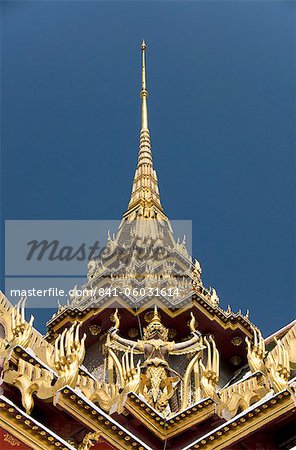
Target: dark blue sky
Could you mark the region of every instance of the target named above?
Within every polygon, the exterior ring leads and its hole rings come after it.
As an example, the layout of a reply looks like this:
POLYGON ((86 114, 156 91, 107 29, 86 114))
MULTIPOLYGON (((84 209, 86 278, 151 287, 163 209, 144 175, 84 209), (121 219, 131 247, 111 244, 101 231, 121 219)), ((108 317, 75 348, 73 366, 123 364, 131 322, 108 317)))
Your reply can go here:
POLYGON ((250 308, 250 319, 267 335, 291 321, 295 314, 295 242, 294 238, 295 186, 294 142, 295 132, 295 2, 259 2, 150 2, 54 1, 2 2, 2 219, 118 219, 127 206, 137 156, 140 119, 140 42, 144 36, 148 45, 148 70, 149 114, 154 160, 159 177, 162 202, 170 219, 193 219, 193 254, 202 263, 204 283, 216 287, 223 308, 231 304, 234 310, 250 308))

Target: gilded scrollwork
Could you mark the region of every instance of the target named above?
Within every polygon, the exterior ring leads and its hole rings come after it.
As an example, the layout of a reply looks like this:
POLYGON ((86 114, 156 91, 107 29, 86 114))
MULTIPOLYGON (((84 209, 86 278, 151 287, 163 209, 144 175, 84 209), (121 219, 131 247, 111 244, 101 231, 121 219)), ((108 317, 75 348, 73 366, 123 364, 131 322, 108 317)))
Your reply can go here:
POLYGON ((276 346, 274 352, 270 352, 267 357, 266 364, 268 371, 268 377, 273 388, 276 393, 282 391, 288 387, 288 382, 290 374, 290 368, 289 357, 288 352, 281 341, 275 338, 276 346))
POLYGON ((204 397, 210 397, 215 400, 218 399, 217 395, 219 376, 219 365, 220 367, 219 358, 219 354, 214 340, 211 335, 208 339, 205 336, 204 341, 206 345, 207 351, 207 360, 206 367, 200 359, 199 364, 201 377, 200 380, 201 390, 204 397))
POLYGON ((235 416, 239 410, 244 410, 251 406, 254 403, 259 400, 266 395, 269 391, 265 378, 263 374, 252 374, 248 379, 242 380, 227 387, 220 392, 221 403, 221 408, 223 415, 227 418, 235 416))
POLYGON ((124 392, 138 392, 140 384, 140 369, 141 361, 138 362, 135 368, 134 360, 133 347, 128 349, 122 357, 122 365, 123 373, 124 387, 125 385, 124 392))
POLYGON ((266 371, 265 367, 264 360, 266 353, 265 346, 265 342, 259 329, 253 326, 252 325, 253 337, 253 344, 248 337, 246 337, 247 349, 247 353, 248 363, 250 368, 253 373, 260 371, 264 373, 266 371))
POLYGON ((15 345, 19 345, 25 347, 28 345, 32 331, 33 324, 34 320, 34 316, 32 314, 28 323, 25 319, 25 309, 26 297, 23 297, 19 300, 18 304, 11 309, 11 319, 8 323, 9 327, 8 336, 10 347, 14 347, 15 345))
MULTIPOLYGON (((288 382, 294 358, 293 339, 295 339, 295 326, 280 340, 275 339, 275 346, 267 353, 261 331, 253 326, 253 339, 246 339, 248 361, 251 373, 245 378, 220 390, 218 385, 220 373, 220 356, 212 335, 203 338, 197 330, 197 321, 192 312, 188 326, 192 335, 180 343, 169 340, 169 330, 163 325, 157 307, 149 316, 149 322, 144 330, 142 339, 134 340, 124 338, 119 334, 120 318, 117 309, 112 316, 114 326, 102 338, 104 342, 104 362, 102 366, 101 375, 96 377, 81 367, 84 359, 86 335, 80 337, 81 324, 76 322, 69 328, 64 330, 56 339, 54 345, 48 343, 32 328, 33 320, 25 322, 25 299, 21 299, 17 306, 6 309, 4 348, 2 352, 4 382, 16 386, 20 392, 24 409, 30 414, 34 406, 34 395, 41 399, 54 399, 57 392, 67 385, 80 390, 84 396, 108 412, 123 412, 128 393, 134 393, 141 397, 163 416, 169 416, 182 411, 208 397, 212 398, 217 405, 217 413, 225 418, 232 417, 263 397, 272 389, 276 393, 289 388, 288 382), (188 363, 180 374, 169 363, 169 355, 187 355, 188 363), (37 360, 27 355, 35 353, 37 360)), ((90 445, 94 441, 90 440, 84 445, 90 445)))
MULTIPOLYGON (((281 340, 282 343, 284 347, 287 351, 291 370, 296 370, 296 323, 294 323, 294 324, 281 340)), ((277 348, 276 348, 270 352, 272 354, 277 352, 277 348)))
POLYGON ((45 399, 52 398, 58 390, 67 385, 72 387, 76 387, 79 376, 79 367, 83 360, 85 352, 85 335, 80 341, 79 334, 80 324, 74 323, 70 329, 65 329, 63 333, 58 337, 52 350, 46 353, 49 358, 48 365, 40 366, 40 363, 36 364, 26 361, 18 352, 17 364, 16 368, 11 368, 10 363, 10 358, 6 358, 4 366, 4 381, 17 387, 22 395, 22 403, 27 413, 30 414, 34 406, 33 394, 35 393, 40 399, 45 399))
MULTIPOLYGON (((275 336, 274 340, 276 345, 271 351, 267 352, 265 348, 265 342, 259 329, 252 326, 254 336, 252 345, 250 340, 246 337, 247 348, 248 354, 247 352, 249 367, 253 373, 260 372, 266 375, 266 380, 274 391, 278 392, 288 387, 288 381, 290 374, 290 359, 293 354, 291 350, 291 340, 284 339, 278 340, 275 336)), ((291 336, 293 332, 293 327, 290 332, 291 336)))
POLYGON ((54 391, 52 384, 54 377, 53 373, 44 368, 39 367, 19 358, 16 371, 9 368, 9 360, 4 369, 4 381, 17 387, 21 393, 22 404, 27 413, 30 414, 34 406, 33 394, 36 393, 41 398, 48 398, 53 395, 54 391))
POLYGON ((55 369, 59 376, 60 383, 74 387, 75 387, 78 377, 78 369, 84 360, 85 352, 85 347, 86 333, 81 340, 79 336, 80 325, 76 321, 69 329, 65 329, 61 335, 59 335, 55 342, 55 349, 50 361, 49 362, 51 367, 55 369))
POLYGON ((80 445, 79 444, 78 450, 90 450, 100 438, 101 434, 100 432, 91 432, 87 434, 86 434, 83 440, 80 445))

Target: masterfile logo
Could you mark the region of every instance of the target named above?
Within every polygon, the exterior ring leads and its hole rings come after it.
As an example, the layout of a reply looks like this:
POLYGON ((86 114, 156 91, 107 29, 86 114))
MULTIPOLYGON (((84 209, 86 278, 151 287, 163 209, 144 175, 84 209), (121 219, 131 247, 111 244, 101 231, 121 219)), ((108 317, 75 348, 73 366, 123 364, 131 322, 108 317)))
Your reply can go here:
POLYGON ((109 221, 6 221, 5 228, 5 289, 11 301, 15 303, 19 297, 27 297, 31 307, 56 307, 57 302, 62 303, 74 304, 77 299, 96 299, 100 300, 121 297, 132 299, 136 303, 145 296, 149 301, 152 297, 172 299, 178 298, 180 285, 186 291, 186 285, 190 286, 190 281, 184 279, 185 274, 179 270, 173 275, 168 275, 168 267, 174 259, 176 248, 185 249, 185 234, 186 236, 186 252, 191 253, 191 221, 170 221, 176 236, 182 236, 172 244, 149 232, 140 237, 133 235, 133 226, 121 234, 121 238, 117 239, 120 222, 115 220, 109 221), (171 276, 171 285, 163 283, 171 276), (98 287, 97 280, 101 280, 98 287))

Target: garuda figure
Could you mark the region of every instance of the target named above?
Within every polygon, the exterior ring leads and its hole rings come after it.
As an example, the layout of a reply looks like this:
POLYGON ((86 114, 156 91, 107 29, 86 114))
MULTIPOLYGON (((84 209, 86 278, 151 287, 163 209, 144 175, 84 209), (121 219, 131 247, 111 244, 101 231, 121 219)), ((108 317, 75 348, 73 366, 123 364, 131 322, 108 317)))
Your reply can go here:
POLYGON ((196 322, 194 317, 191 313, 190 329, 192 334, 192 338, 184 342, 176 343, 168 340, 168 329, 162 324, 156 305, 152 319, 148 325, 144 330, 143 340, 133 341, 122 337, 118 334, 119 324, 119 320, 117 310, 114 315, 115 325, 110 331, 108 347, 125 353, 122 359, 123 372, 126 374, 125 379, 129 378, 129 373, 133 379, 133 391, 142 394, 148 403, 158 410, 164 412, 169 405, 170 412, 176 412, 180 409, 178 391, 180 387, 181 376, 173 369, 169 366, 168 359, 168 355, 178 355, 198 352, 204 348, 201 337, 195 326, 196 322), (139 362, 136 370, 133 361, 133 353, 144 354, 144 362, 139 362), (130 360, 127 354, 131 354, 130 360))

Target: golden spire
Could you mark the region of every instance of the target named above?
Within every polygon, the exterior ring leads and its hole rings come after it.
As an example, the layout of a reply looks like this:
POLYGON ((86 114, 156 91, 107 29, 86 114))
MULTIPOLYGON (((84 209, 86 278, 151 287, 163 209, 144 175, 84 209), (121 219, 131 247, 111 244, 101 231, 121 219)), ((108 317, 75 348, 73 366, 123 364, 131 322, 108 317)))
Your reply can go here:
POLYGON ((143 40, 141 45, 142 53, 142 87, 141 91, 142 105, 142 130, 148 130, 148 117, 147 102, 148 92, 146 88, 146 71, 145 56, 147 46, 146 45, 145 41, 143 40))
POLYGON ((147 47, 145 41, 143 40, 141 45, 142 53, 142 87, 140 93, 142 100, 142 117, 140 137, 140 146, 138 163, 138 167, 142 164, 148 164, 153 166, 152 159, 151 149, 150 134, 148 127, 148 111, 147 102, 148 94, 146 82, 146 51, 147 47))
POLYGON ((153 166, 150 137, 150 133, 148 127, 148 111, 147 100, 148 96, 146 76, 146 51, 147 47, 144 39, 141 45, 142 55, 142 84, 140 94, 142 101, 142 115, 140 137, 140 142, 137 167, 134 178, 131 197, 128 208, 123 217, 124 218, 153 218, 166 219, 160 201, 157 176, 153 166))

